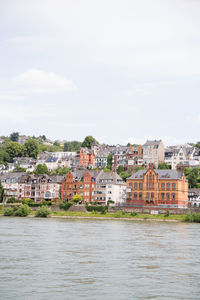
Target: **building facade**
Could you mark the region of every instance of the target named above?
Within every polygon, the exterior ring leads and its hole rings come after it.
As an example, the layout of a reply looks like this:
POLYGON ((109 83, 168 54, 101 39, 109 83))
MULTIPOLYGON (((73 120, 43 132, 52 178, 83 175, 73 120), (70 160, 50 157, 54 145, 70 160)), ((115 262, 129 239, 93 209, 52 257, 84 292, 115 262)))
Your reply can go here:
POLYGON ((137 208, 152 207, 152 209, 158 208, 162 209, 173 208, 188 208, 188 182, 185 177, 183 171, 182 173, 175 170, 161 170, 153 169, 153 164, 150 164, 148 170, 141 170, 135 173, 129 178, 127 180, 127 205, 133 208, 137 208))
POLYGON ((154 164, 156 168, 158 167, 159 163, 164 162, 164 152, 165 154, 164 145, 162 141, 163 140, 155 140, 151 141, 147 140, 147 141, 143 146, 143 160, 144 164, 148 166, 150 163, 154 164))

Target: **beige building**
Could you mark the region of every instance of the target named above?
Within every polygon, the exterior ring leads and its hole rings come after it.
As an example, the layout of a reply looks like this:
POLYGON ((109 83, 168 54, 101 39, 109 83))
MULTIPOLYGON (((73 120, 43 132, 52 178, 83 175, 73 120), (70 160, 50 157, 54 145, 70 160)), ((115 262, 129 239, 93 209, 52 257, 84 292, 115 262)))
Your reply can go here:
POLYGON ((145 165, 150 165, 148 164, 153 163, 157 169, 159 163, 164 162, 164 153, 165 155, 164 145, 162 141, 163 140, 155 140, 151 141, 147 140, 147 141, 143 146, 143 161, 145 165))

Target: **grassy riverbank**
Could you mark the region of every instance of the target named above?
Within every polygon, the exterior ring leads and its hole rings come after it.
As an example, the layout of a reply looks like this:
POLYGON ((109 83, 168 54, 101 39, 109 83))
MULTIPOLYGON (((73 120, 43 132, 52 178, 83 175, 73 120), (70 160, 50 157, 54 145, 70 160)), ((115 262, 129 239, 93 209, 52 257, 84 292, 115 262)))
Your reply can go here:
POLYGON ((9 206, 11 207, 3 209, 2 205, 0 205, 0 215, 11 216, 21 216, 36 217, 34 216, 41 217, 75 218, 100 219, 108 219, 141 220, 152 220, 172 222, 193 222, 200 223, 200 214, 196 213, 190 214, 185 214, 179 215, 181 214, 173 215, 168 212, 165 214, 161 214, 155 215, 138 213, 134 212, 130 213, 127 213, 123 211, 112 212, 104 211, 101 212, 97 211, 77 211, 77 212, 65 210, 53 211, 46 206, 40 207, 36 210, 31 210, 31 208, 26 205, 21 205, 16 208, 14 204, 9 206))
POLYGON ((156 220, 171 221, 169 220, 175 221, 173 220, 180 221, 184 221, 186 215, 172 215, 166 216, 159 214, 161 215, 140 214, 142 213, 135 214, 127 213, 120 211, 114 213, 110 213, 108 212, 104 214, 96 212, 77 212, 63 211, 59 211, 57 212, 52 212, 52 216, 59 217, 65 217, 63 216, 70 217, 95 218, 110 219, 114 219, 112 218, 119 219, 117 218, 124 219, 140 219, 145 220, 149 219, 156 220))

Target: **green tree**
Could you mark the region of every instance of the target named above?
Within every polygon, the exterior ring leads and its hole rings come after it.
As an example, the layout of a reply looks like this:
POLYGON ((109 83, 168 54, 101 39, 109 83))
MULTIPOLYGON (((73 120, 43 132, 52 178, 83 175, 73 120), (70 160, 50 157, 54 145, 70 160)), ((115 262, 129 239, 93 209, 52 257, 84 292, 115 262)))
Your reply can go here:
POLYGON ((64 151, 67 152, 75 152, 79 150, 81 146, 82 143, 78 141, 68 141, 70 142, 65 142, 64 145, 64 151))
POLYGON ((109 153, 107 159, 107 168, 111 170, 112 170, 112 163, 113 157, 111 153, 109 153))
POLYGON ((161 162, 160 164, 159 162, 158 169, 170 169, 170 166, 165 162, 161 162))
POLYGON ((16 172, 26 172, 26 168, 20 167, 21 166, 16 166, 14 170, 13 169, 13 173, 16 172))
POLYGON ((13 132, 10 136, 10 140, 14 142, 18 142, 19 137, 19 133, 17 132, 13 132))
POLYGON ((55 141, 53 145, 59 147, 60 147, 60 143, 57 141, 55 141))
POLYGON ((39 148, 38 143, 37 141, 33 139, 30 139, 26 141, 24 145, 28 156, 31 157, 33 157, 35 160, 37 157, 39 152, 39 148))
POLYGON ((48 168, 47 168, 46 164, 38 164, 35 169, 34 172, 34 174, 39 175, 45 174, 49 174, 48 168))
POLYGON ((3 149, 0 149, 0 165, 1 163, 4 164, 5 162, 9 162, 10 161, 10 157, 8 153, 3 149))
POLYGON ((195 168, 191 170, 189 168, 185 168, 184 173, 185 171, 185 175, 188 180, 189 189, 190 188, 196 188, 200 187, 200 168, 195 168))
POLYGON ((25 147, 16 142, 11 142, 13 141, 9 142, 6 145, 5 151, 7 152, 11 160, 15 157, 20 157, 25 155, 25 147))
POLYGON ((124 171, 124 167, 121 165, 119 165, 117 169, 117 173, 119 174, 124 171))
POLYGON ((94 137, 90 136, 86 136, 81 146, 84 147, 91 149, 92 146, 95 142, 98 143, 95 139, 94 137))
POLYGON ((131 172, 129 171, 125 172, 121 172, 120 174, 120 177, 125 181, 127 181, 125 180, 131 176, 131 172))

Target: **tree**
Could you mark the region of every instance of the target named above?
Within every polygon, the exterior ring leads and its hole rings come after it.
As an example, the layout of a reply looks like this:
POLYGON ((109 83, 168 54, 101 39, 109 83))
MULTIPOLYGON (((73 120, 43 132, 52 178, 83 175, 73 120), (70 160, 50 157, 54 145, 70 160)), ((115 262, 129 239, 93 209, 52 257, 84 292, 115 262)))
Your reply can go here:
POLYGON ((117 169, 117 173, 119 174, 124 171, 124 167, 121 165, 119 165, 117 169))
POLYGON ((18 142, 19 137, 19 133, 17 132, 13 132, 10 136, 10 140, 14 142, 18 142))
POLYGON ((81 146, 84 147, 91 149, 92 146, 95 142, 98 143, 95 139, 94 137, 90 136, 86 136, 81 146))
POLYGON ((79 150, 81 146, 82 143, 78 141, 72 141, 68 142, 65 142, 64 145, 64 151, 67 152, 73 152, 73 151, 75 152, 79 150))
POLYGON ((109 153, 107 159, 107 168, 111 170, 112 168, 112 162, 113 158, 111 153, 109 153))
POLYGON ((0 202, 3 202, 4 194, 4 189, 0 180, 0 202))
POLYGON ((158 169, 170 169, 170 166, 165 162, 161 162, 160 164, 159 162, 158 169))
POLYGON ((55 141, 53 145, 59 147, 60 147, 60 143, 57 141, 55 141))
POLYGON ((5 150, 1 149, 0 152, 0 165, 1 163, 4 164, 5 162, 9 162, 10 160, 10 156, 9 155, 5 150))
POLYGON ((5 149, 8 154, 9 155, 11 160, 15 157, 17 157, 24 156, 25 154, 25 150, 26 150, 24 146, 25 145, 20 145, 19 143, 15 142, 11 142, 13 141, 6 143, 6 147, 5 149))
POLYGON ((39 148, 38 143, 36 140, 30 139, 26 141, 24 145, 26 149, 27 154, 29 157, 33 157, 35 160, 37 157, 39 152, 39 148))
POLYGON ((200 185, 200 168, 195 168, 192 170, 188 169, 190 168, 185 168, 184 173, 185 171, 185 175, 188 180, 189 189, 190 188, 198 188, 200 185))
POLYGON ((82 199, 81 195, 74 195, 73 198, 73 202, 78 203, 79 201, 80 203, 82 199))
POLYGON ((13 173, 16 172, 26 172, 26 168, 20 167, 21 166, 16 166, 14 170, 13 169, 13 173))
POLYGON ((125 181, 127 181, 125 180, 131 176, 131 172, 129 171, 125 172, 121 172, 120 174, 120 177, 125 181))
POLYGON ((48 168, 47 168, 46 164, 38 164, 35 169, 34 172, 34 174, 38 175, 45 174, 49 174, 48 168))

